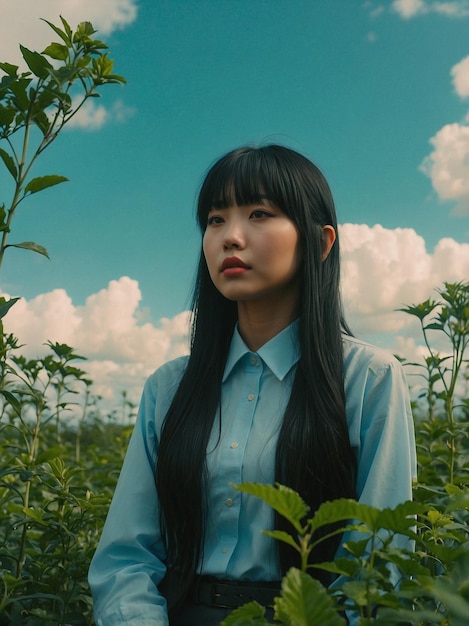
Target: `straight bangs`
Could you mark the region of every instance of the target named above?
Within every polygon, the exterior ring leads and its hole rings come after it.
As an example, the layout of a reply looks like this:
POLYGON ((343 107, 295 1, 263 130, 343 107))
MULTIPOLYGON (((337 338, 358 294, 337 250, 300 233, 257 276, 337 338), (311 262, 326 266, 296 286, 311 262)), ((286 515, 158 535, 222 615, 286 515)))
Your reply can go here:
POLYGON ((209 171, 200 190, 198 205, 198 222, 202 231, 206 229, 208 215, 211 210, 226 208, 233 205, 244 206, 261 202, 267 200, 288 214, 289 200, 286 196, 285 180, 286 174, 285 169, 281 167, 271 149, 261 148, 243 148, 230 153, 216 163, 209 171))
POLYGON ((306 233, 312 223, 322 226, 329 223, 337 229, 334 205, 328 184, 319 169, 310 161, 303 156, 282 146, 269 145, 258 148, 247 147, 233 151, 215 163, 208 172, 200 191, 198 203, 198 224, 204 233, 209 212, 213 209, 226 208, 235 204, 241 206, 258 203, 266 200, 279 208, 299 227, 300 233, 306 233))

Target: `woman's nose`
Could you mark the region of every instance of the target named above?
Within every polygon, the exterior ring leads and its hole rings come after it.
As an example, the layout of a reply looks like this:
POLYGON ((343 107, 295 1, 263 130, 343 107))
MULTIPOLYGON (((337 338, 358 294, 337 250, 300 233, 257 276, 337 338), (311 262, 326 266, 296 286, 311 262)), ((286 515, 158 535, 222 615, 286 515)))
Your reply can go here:
POLYGON ((244 245, 244 236, 243 231, 241 225, 237 222, 233 222, 229 224, 228 223, 224 235, 224 246, 226 249, 233 248, 242 248, 244 245))

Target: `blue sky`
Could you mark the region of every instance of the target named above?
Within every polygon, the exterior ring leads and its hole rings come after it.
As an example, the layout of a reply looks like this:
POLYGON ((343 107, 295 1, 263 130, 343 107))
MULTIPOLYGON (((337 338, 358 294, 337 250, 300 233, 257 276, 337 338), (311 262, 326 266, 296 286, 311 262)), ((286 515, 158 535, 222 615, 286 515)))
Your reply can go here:
MULTIPOLYGON (((44 16, 57 22, 59 12, 74 26, 78 20, 91 19, 110 46, 116 72, 127 77, 126 87, 107 86, 100 101, 102 124, 88 122, 65 131, 39 162, 34 174, 58 173, 71 181, 35 196, 22 205, 13 226, 12 241, 34 240, 48 248, 51 261, 25 251, 10 250, 0 277, 0 285, 7 294, 23 296, 40 318, 38 296, 60 290, 67 293, 73 312, 82 314, 89 296, 108 290, 109 282, 128 277, 141 296, 131 315, 137 325, 145 323, 158 327, 160 318, 172 319, 187 307, 199 246, 194 217, 196 192, 206 167, 220 154, 241 144, 276 142, 291 146, 313 159, 326 174, 335 197, 340 223, 358 226, 345 230, 346 253, 355 254, 353 265, 367 294, 348 287, 350 306, 360 328, 367 329, 358 301, 373 303, 379 290, 396 290, 395 300, 376 307, 370 329, 379 327, 378 318, 410 298, 425 296, 415 285, 431 290, 435 279, 460 279, 469 274, 469 121, 469 45, 469 3, 398 0, 393 2, 268 0, 128 0, 77 3, 54 0, 19 0, 0 24, 1 60, 14 61, 18 42, 41 49, 55 37, 37 18, 44 16), (436 252, 438 243, 449 238, 450 253, 436 252), (375 256, 381 272, 366 274, 375 256), (422 265, 434 268, 419 276, 414 267, 422 265), (408 271, 414 286, 407 290, 403 279, 408 271), (391 258, 396 267, 385 276, 391 258), (367 246, 375 252, 360 257, 367 246)), ((8 202, 10 192, 6 175, 0 171, 0 200, 8 202)))

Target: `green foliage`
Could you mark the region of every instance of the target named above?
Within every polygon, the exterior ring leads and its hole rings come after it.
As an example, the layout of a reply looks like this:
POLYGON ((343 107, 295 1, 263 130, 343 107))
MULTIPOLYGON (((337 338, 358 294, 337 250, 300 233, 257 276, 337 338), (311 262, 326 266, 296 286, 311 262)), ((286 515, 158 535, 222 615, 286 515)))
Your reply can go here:
POLYGON ((68 345, 48 342, 50 353, 40 359, 28 359, 16 354, 18 343, 12 336, 3 335, 0 365, 0 507, 3 513, 0 522, 0 624, 39 624, 45 621, 51 624, 92 624, 91 600, 87 583, 87 570, 99 536, 116 482, 131 430, 130 422, 105 421, 98 410, 97 401, 90 393, 90 382, 74 362, 82 358, 68 345))
MULTIPOLYGON (((290 521, 296 532, 266 531, 270 536, 295 548, 300 556, 300 569, 291 568, 282 582, 281 592, 274 602, 274 623, 291 626, 316 625, 342 626, 352 614, 357 624, 400 624, 426 626, 461 626, 469 621, 469 491, 467 487, 467 438, 469 415, 467 401, 457 393, 465 363, 464 355, 467 344, 467 284, 456 284, 441 290, 442 302, 408 307, 423 326, 431 353, 430 367, 422 366, 427 373, 425 391, 415 408, 420 479, 414 488, 415 500, 391 509, 380 510, 345 499, 324 503, 313 516, 299 495, 283 485, 241 484, 236 489, 261 498, 290 521), (339 578, 328 589, 312 577, 307 557, 318 540, 316 530, 338 522, 336 533, 351 531, 342 557, 315 566, 339 578), (456 348, 437 358, 427 334, 431 331, 444 336, 456 348), (436 330, 425 317, 435 314, 446 321, 436 330), (440 367, 442 380, 427 381, 436 376, 433 367, 440 367), (415 550, 410 550, 403 537, 415 542, 415 550)), ((18 355, 19 342, 14 336, 5 334, 0 323, 0 506, 5 513, 0 522, 0 624, 93 624, 91 602, 86 580, 88 565, 97 543, 127 445, 134 410, 124 391, 120 409, 104 420, 91 391, 92 384, 78 364, 84 358, 65 344, 48 342, 49 354, 37 360, 18 355)), ((225 626, 268 625, 265 608, 254 602, 235 610, 224 622, 225 626)), ((0 313, 11 305, 0 298, 0 313)))
POLYGON ((423 364, 415 363, 409 364, 419 367, 426 382, 420 398, 426 402, 423 412, 416 407, 415 414, 419 448, 419 470, 420 482, 437 486, 442 492, 447 484, 467 484, 469 477, 468 435, 467 424, 469 401, 457 393, 458 385, 462 386, 462 379, 467 363, 465 354, 469 341, 469 283, 444 283, 444 289, 438 290, 442 300, 436 301, 428 300, 422 304, 409 306, 401 310, 418 318, 428 354, 423 364), (433 347, 432 335, 442 343, 443 354, 433 347))
POLYGON ((88 99, 100 96, 99 90, 103 85, 125 83, 125 78, 113 73, 113 62, 108 56, 106 43, 94 38, 96 32, 90 22, 79 23, 74 33, 66 20, 61 17, 61 28, 47 21, 47 23, 61 41, 51 43, 41 54, 20 44, 20 50, 29 71, 21 72, 18 66, 5 62, 0 62, 0 69, 3 73, 0 82, 0 158, 13 180, 13 193, 7 208, 5 204, 0 205, 0 266, 2 265, 5 252, 8 247, 24 249, 49 257, 46 248, 33 242, 8 243, 13 218, 21 202, 27 197, 68 180, 64 175, 48 175, 31 178, 32 167, 41 153, 54 142, 64 126, 74 117, 88 99))

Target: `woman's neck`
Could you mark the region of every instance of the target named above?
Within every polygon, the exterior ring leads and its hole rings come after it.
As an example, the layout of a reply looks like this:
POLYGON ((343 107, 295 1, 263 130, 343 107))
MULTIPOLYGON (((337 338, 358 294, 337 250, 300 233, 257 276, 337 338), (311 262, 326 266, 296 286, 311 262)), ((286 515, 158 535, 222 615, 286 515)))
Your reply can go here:
POLYGON ((255 352, 266 343, 292 323, 297 318, 297 307, 288 306, 271 308, 264 306, 260 306, 253 302, 246 301, 242 302, 238 302, 238 325, 239 333, 249 349, 253 352, 255 352))

